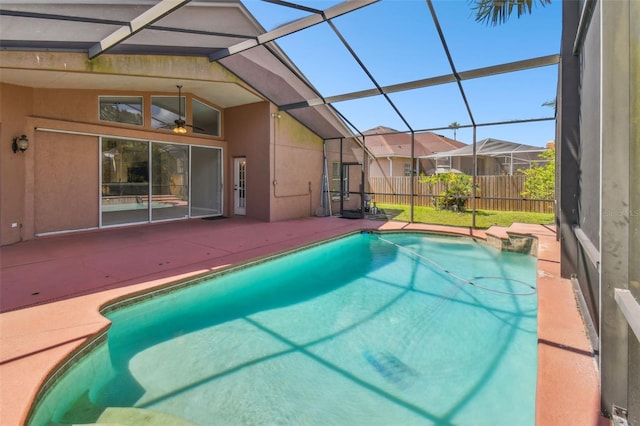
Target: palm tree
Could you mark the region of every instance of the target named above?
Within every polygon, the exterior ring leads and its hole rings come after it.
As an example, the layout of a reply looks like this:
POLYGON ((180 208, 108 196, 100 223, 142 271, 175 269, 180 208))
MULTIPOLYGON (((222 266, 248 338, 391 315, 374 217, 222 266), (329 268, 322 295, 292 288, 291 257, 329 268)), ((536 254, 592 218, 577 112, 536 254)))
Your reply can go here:
MULTIPOLYGON (((530 14, 535 0, 469 0, 473 4, 472 9, 476 11, 476 21, 488 24, 495 26, 506 22, 512 13, 514 8, 516 9, 518 18, 525 14, 530 14)), ((547 4, 551 4, 551 0, 537 0, 543 8, 547 4)))
POLYGON ((546 107, 555 107, 556 105, 556 98, 555 98, 552 100, 544 102, 541 106, 546 107))
POLYGON ((454 140, 458 140, 456 138, 456 132, 459 127, 460 129, 460 125, 458 122, 454 122, 447 126, 451 129, 453 129, 454 140))

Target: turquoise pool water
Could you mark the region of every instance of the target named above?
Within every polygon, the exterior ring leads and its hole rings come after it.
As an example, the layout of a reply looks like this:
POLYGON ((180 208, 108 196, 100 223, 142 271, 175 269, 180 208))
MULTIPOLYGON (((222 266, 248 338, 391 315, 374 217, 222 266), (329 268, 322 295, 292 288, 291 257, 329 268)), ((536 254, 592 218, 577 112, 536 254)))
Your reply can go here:
POLYGON ((297 252, 118 309, 107 315, 113 323, 106 340, 77 362, 56 383, 37 408, 30 424, 120 421, 145 415, 159 424, 238 425, 534 425, 537 348, 537 298, 535 294, 536 258, 501 252, 465 238, 399 233, 382 235, 361 233, 297 252))

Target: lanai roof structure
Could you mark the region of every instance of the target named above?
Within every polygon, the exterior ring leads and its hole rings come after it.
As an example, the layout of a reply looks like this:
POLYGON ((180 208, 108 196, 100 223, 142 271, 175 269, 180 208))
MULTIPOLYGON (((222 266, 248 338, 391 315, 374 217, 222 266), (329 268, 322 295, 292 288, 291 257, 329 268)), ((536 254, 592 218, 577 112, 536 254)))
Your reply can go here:
MULTIPOLYGON (((504 124, 534 125, 555 119, 554 114, 538 107, 546 98, 525 99, 499 87, 530 84, 532 73, 543 71, 547 97, 553 97, 556 89, 559 44, 543 46, 532 44, 525 48, 531 29, 530 24, 519 22, 514 28, 523 35, 515 39, 502 39, 497 53, 501 61, 488 62, 481 54, 467 54, 487 48, 473 40, 473 32, 488 29, 473 20, 468 4, 466 16, 447 21, 448 27, 442 27, 439 15, 451 15, 453 3, 435 0, 402 2, 370 0, 350 1, 265 1, 215 0, 109 1, 86 0, 70 2, 20 1, 3 2, 0 8, 0 37, 2 50, 67 52, 86 53, 86 60, 101 66, 106 54, 129 55, 168 55, 184 57, 205 57, 222 65, 249 84, 259 94, 290 114, 325 139, 361 136, 364 129, 373 127, 353 119, 351 113, 365 103, 385 114, 392 127, 408 133, 446 129, 451 122, 460 121, 460 131, 504 124), (313 54, 302 58, 288 47, 292 39, 312 40, 313 54), (442 97, 456 100, 445 121, 435 122, 430 119, 430 111, 441 109, 442 97), (477 94, 480 85, 494 89, 492 102, 503 105, 501 112, 481 107, 487 101, 477 94), (331 76, 332 87, 322 87, 312 74, 319 73, 331 76), (367 19, 369 26, 349 25, 356 16, 367 19), (400 14, 401 20, 385 18, 390 7, 400 14), (380 60, 394 62, 392 73, 381 66, 380 60), (291 18, 287 23, 268 21, 273 16, 291 18), (463 41, 456 36, 451 41, 446 37, 466 33, 471 36, 463 41), (421 102, 420 112, 408 106, 416 101, 421 102)), ((4 63, 1 75, 2 82, 34 87, 73 89, 115 87, 143 90, 171 90, 176 82, 139 75, 111 75, 67 73, 61 63, 46 70, 19 71, 4 63)), ((235 85, 191 80, 189 90, 223 108, 257 102, 257 95, 235 85)), ((498 28, 493 30, 497 41, 502 38, 498 28)))

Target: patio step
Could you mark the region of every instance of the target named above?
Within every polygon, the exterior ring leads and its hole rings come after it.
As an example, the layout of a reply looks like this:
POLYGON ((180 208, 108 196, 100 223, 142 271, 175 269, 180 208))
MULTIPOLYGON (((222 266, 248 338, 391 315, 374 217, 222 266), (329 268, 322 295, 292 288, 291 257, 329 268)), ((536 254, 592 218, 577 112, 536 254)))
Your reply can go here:
POLYGON ((537 240, 532 234, 513 228, 513 226, 507 227, 493 225, 485 232, 486 236, 486 240, 489 245, 497 249, 504 251, 516 252, 533 255, 537 255, 537 251, 538 247, 537 240))

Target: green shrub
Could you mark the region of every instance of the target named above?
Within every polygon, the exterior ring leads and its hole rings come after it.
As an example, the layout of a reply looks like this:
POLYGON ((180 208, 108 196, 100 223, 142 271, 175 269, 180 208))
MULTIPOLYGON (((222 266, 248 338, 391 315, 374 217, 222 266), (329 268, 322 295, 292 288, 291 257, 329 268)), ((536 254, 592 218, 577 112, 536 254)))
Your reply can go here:
POLYGON ((421 176, 421 182, 429 184, 431 191, 436 183, 442 183, 445 191, 441 191, 435 204, 437 208, 458 211, 464 211, 466 206, 466 202, 472 194, 473 186, 473 181, 471 176, 458 173, 449 172, 428 176, 421 176))
POLYGON ((525 175, 525 190, 520 194, 531 199, 540 199, 551 200, 555 198, 555 149, 551 148, 541 153, 538 157, 547 162, 542 166, 537 162, 533 162, 531 169, 522 170, 519 172, 525 175))

